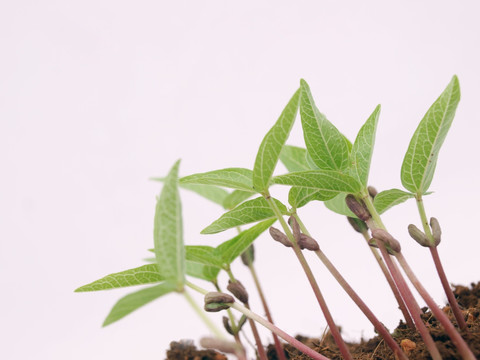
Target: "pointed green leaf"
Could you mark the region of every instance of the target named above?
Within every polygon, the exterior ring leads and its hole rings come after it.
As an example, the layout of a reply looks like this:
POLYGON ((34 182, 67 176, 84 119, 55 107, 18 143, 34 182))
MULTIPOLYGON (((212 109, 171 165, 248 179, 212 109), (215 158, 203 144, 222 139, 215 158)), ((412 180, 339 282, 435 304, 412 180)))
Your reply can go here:
POLYGON ((292 187, 289 192, 288 199, 290 205, 295 209, 302 207, 309 203, 311 201, 317 200, 322 201, 322 200, 330 198, 336 194, 329 191, 325 191, 308 188, 300 187, 292 187))
POLYGON ((225 168, 227 169, 216 170, 208 172, 195 174, 181 178, 180 180, 180 184, 200 184, 213 185, 253 192, 253 181, 252 183, 253 172, 250 170, 242 168, 225 168))
POLYGON ((223 264, 222 258, 215 253, 215 248, 208 246, 185 246, 186 254, 186 259, 189 261, 200 263, 208 266, 212 266, 222 268, 223 264))
MULTIPOLYGON (((202 234, 214 234, 228 229, 247 224, 275 217, 275 214, 267 202, 262 196, 242 203, 235 208, 229 211, 224 214, 210 225, 201 231, 202 234)), ((287 209, 280 201, 273 199, 276 203, 282 214, 287 215, 288 213, 287 209)))
POLYGON ((275 219, 271 219, 259 223, 256 225, 248 229, 243 231, 238 235, 232 239, 223 243, 216 248, 216 252, 221 256, 226 264, 230 264, 248 248, 253 242, 257 238, 277 220, 275 219))
MULTIPOLYGON (((334 171, 311 170, 309 171, 296 172, 279 176, 273 178, 273 182, 276 184, 288 185, 309 188, 324 191, 328 198, 334 198, 338 193, 343 192, 355 194, 360 192, 362 188, 361 184, 354 178, 348 175, 334 171)), ((325 197, 323 200, 327 200, 325 197)))
POLYGON ((200 279, 212 282, 216 280, 221 269, 217 267, 213 267, 209 266, 199 263, 186 260, 186 271, 187 275, 200 279))
POLYGON ((230 194, 225 190, 216 186, 208 185, 186 184, 182 184, 181 187, 194 192, 203 197, 209 200, 222 206, 225 198, 230 194))
POLYGON ((350 174, 353 176, 366 188, 369 174, 371 159, 374 147, 376 130, 381 107, 378 105, 359 131, 354 144, 350 155, 351 167, 350 174))
POLYGON ((311 170, 310 166, 308 165, 306 157, 307 153, 306 149, 304 148, 288 145, 284 145, 284 146, 280 154, 280 160, 285 166, 289 172, 304 171, 311 170))
POLYGON ((300 94, 300 89, 295 92, 295 93, 281 114, 278 120, 265 136, 259 148, 254 165, 253 176, 253 183, 255 190, 261 193, 268 190, 270 180, 272 176, 279 158, 282 149, 289 135, 294 123, 298 109, 298 106, 300 94))
POLYGON ((176 284, 169 282, 165 282, 158 285, 140 290, 136 292, 127 295, 119 300, 114 306, 105 320, 102 326, 106 326, 119 320, 137 309, 162 296, 176 290, 176 284))
POLYGON ((417 128, 411 140, 402 165, 401 174, 402 185, 408 190, 414 193, 424 194, 428 189, 431 183, 434 173, 440 149, 444 141, 453 120, 458 103, 460 99, 460 89, 458 79, 455 75, 447 87, 430 108, 427 112, 417 128))
POLYGON ((234 190, 225 198, 223 203, 223 207, 228 210, 232 209, 245 200, 256 194, 255 192, 238 190, 234 190))
POLYGON ((182 223, 181 206, 178 190, 178 175, 179 161, 177 161, 166 178, 163 189, 157 202, 154 221, 154 246, 159 272, 164 276, 167 281, 176 282, 178 289, 183 288, 185 268, 185 256, 184 252, 182 223))
POLYGON ((356 218, 356 217, 351 211, 346 204, 346 203, 345 199, 347 195, 346 193, 342 193, 331 199, 329 200, 324 202, 325 206, 332 211, 341 215, 344 215, 350 217, 356 218))
POLYGON ((337 129, 317 108, 315 104, 308 85, 304 80, 301 80, 301 90, 300 111, 305 142, 308 152, 316 166, 320 169, 325 170, 336 170, 341 171, 349 168, 349 147, 345 137, 337 129))
POLYGON ((378 212, 381 214, 389 209, 394 206, 404 202, 409 199, 414 197, 414 194, 410 193, 397 189, 391 189, 389 190, 383 191, 377 194, 374 199, 374 205, 378 212))
POLYGON ((93 282, 76 289, 75 292, 83 292, 104 290, 145 284, 156 283, 165 280, 163 276, 160 275, 156 264, 150 264, 146 265, 120 272, 111 274, 93 282))
MULTIPOLYGON (((197 184, 180 184, 180 187, 184 189, 189 190, 196 193, 201 196, 209 200, 222 206, 225 198, 230 194, 225 190, 216 186, 211 185, 197 184)), ((151 180, 163 182, 166 178, 151 178, 151 180)))

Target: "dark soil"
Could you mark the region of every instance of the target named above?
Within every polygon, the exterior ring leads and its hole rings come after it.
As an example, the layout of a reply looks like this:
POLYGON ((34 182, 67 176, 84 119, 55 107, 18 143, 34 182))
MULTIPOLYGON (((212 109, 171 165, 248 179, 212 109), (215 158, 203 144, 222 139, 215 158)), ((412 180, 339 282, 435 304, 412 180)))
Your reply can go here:
MULTIPOLYGON (((464 314, 469 330, 461 333, 477 358, 480 359, 480 281, 476 284, 471 284, 470 288, 462 286, 456 286, 454 291, 460 306, 464 314)), ((358 343, 348 344, 353 357, 357 360, 395 360, 393 353, 385 344, 381 337, 377 336, 368 340, 363 340, 358 343)), ((431 358, 418 334, 407 327, 401 320, 399 324, 392 334, 411 360, 427 360, 431 358)), ((424 308, 423 318, 444 360, 455 360, 462 359, 443 329, 428 309, 424 308)), ((172 342, 171 349, 167 351, 167 360, 226 360, 225 355, 211 350, 198 350, 191 344, 172 342)), ((333 360, 341 360, 342 358, 331 336, 327 334, 323 339, 311 338, 298 335, 296 338, 323 355, 333 360)), ((304 360, 311 359, 288 344, 283 345, 288 359, 304 360)), ((270 360, 276 360, 277 356, 273 345, 268 346, 268 356, 270 360)), ((456 324, 449 306, 448 305, 442 310, 452 319, 452 323, 456 324)))

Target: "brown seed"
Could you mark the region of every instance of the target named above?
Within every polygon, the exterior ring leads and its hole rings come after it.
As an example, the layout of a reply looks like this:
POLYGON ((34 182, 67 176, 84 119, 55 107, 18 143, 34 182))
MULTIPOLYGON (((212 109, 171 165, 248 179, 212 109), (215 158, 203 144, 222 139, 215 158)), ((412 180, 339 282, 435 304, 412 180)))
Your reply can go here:
POLYGON ((372 237, 383 242, 388 245, 389 245, 392 250, 396 252, 400 252, 401 250, 401 246, 399 242, 389 233, 386 231, 382 229, 375 229, 373 230, 372 231, 372 237))
POLYGON ((242 253, 241 258, 242 263, 246 266, 248 266, 254 262, 254 247, 252 243, 246 250, 242 253))
POLYGON ((210 312, 216 312, 230 308, 230 305, 235 302, 234 298, 228 294, 217 292, 210 292, 205 295, 204 301, 205 301, 204 307, 205 311, 210 312))
POLYGON ((432 230, 432 234, 435 242, 435 246, 439 246, 438 245, 441 241, 441 233, 442 235, 441 229, 439 223, 437 219, 433 217, 431 217, 430 222, 430 226, 432 230))
POLYGON ((228 317, 224 316, 222 318, 223 325, 226 330, 229 334, 234 335, 233 329, 231 328, 230 323, 228 317))
POLYGON ((367 189, 369 194, 372 198, 376 198, 375 197, 378 193, 378 191, 372 186, 368 186, 367 189))
POLYGON ((287 247, 292 247, 292 243, 290 241, 287 236, 278 229, 273 227, 270 227, 269 231, 272 238, 287 247))
POLYGON ((408 230, 409 234, 416 242, 422 246, 427 247, 431 246, 430 245, 430 241, 429 243, 428 239, 424 233, 417 227, 413 224, 409 224, 408 226, 408 230))
POLYGON ((248 299, 249 299, 248 293, 245 288, 241 282, 237 280, 238 281, 233 282, 229 280, 229 285, 228 283, 227 289, 239 300, 243 303, 248 303, 248 299))
POLYGON ((293 215, 289 218, 288 222, 290 226, 292 229, 295 240, 298 242, 300 238, 301 230, 300 232, 300 227, 295 217, 293 215))
POLYGON ((346 216, 348 221, 355 231, 362 233, 367 230, 368 230, 368 228, 364 221, 361 220, 356 218, 346 216))
POLYGON ((300 234, 300 238, 297 242, 301 250, 306 249, 311 251, 315 251, 319 250, 319 246, 317 241, 309 236, 305 234, 300 234))
POLYGON ((346 203, 348 207, 360 220, 367 221, 371 216, 367 209, 365 208, 364 204, 358 201, 353 195, 349 194, 346 198, 346 203))
POLYGON ((403 339, 400 343, 400 345, 403 351, 407 354, 409 353, 416 348, 416 343, 408 339, 403 339))

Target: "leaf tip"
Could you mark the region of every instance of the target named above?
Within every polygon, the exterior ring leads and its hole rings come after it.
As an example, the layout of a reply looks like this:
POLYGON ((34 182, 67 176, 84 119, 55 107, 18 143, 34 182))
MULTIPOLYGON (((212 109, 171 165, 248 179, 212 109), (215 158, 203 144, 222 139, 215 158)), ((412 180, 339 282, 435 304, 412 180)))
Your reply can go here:
POLYGON ((308 88, 309 86, 307 82, 302 77, 300 80, 300 84, 301 88, 308 88))

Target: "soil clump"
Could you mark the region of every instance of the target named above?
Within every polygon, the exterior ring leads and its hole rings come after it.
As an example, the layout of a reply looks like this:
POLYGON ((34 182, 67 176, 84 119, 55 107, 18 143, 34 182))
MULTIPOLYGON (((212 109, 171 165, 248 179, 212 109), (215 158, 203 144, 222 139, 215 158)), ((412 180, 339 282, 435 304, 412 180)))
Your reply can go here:
MULTIPOLYGON (((480 359, 480 282, 467 287, 458 285, 454 287, 454 293, 465 317, 468 329, 466 331, 460 332, 477 358, 480 359)), ((431 358, 420 336, 416 331, 410 328, 401 320, 392 335, 411 360, 427 360, 431 358)), ((359 343, 351 343, 347 344, 355 360, 395 360, 394 354, 379 335, 367 340, 362 339, 359 343)), ((423 313, 422 317, 444 360, 460 360, 461 358, 450 339, 434 316, 427 308, 422 308, 423 313)), ((226 360, 225 355, 212 350, 197 350, 192 343, 182 343, 172 342, 171 347, 167 352, 167 360, 226 360)), ((342 360, 341 355, 331 335, 327 333, 322 339, 296 335, 297 339, 323 355, 333 360, 342 360)), ((283 345, 288 359, 297 360, 306 360, 311 359, 287 343, 283 345)), ((278 360, 274 346, 270 344, 267 349, 268 360, 278 360)), ((449 305, 442 308, 455 326, 457 326, 449 305)))

